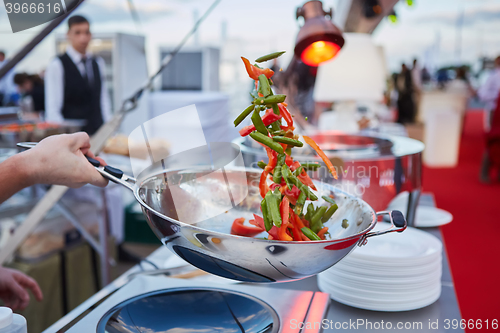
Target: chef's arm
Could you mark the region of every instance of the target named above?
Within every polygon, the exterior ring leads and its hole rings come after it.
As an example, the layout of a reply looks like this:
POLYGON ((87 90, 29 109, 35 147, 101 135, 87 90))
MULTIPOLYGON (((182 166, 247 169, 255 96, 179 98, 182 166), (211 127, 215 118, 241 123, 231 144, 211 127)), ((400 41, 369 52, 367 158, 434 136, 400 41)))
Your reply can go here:
MULTIPOLYGON (((90 146, 89 138, 86 133, 81 132, 73 134, 66 134, 51 136, 43 140, 35 147, 29 150, 15 155, 0 164, 0 203, 6 200, 15 193, 26 187, 36 184, 45 184, 62 185, 74 188, 80 187, 88 183, 102 187, 106 186, 108 182, 87 160, 85 156, 96 158, 89 150, 90 146)), ((106 163, 101 159, 97 158, 103 165, 106 163)))

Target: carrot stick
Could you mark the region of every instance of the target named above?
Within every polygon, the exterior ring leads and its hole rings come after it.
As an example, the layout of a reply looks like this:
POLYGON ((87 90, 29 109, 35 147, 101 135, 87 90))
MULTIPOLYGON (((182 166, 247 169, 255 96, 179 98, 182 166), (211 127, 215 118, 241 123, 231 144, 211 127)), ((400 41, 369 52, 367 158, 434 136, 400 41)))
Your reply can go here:
POLYGON ((338 178, 336 171, 331 162, 325 154, 321 149, 316 143, 316 142, 309 137, 307 136, 303 136, 304 141, 314 149, 318 155, 319 155, 330 171, 335 179, 339 179, 338 178))
POLYGON ((324 240, 325 238, 325 234, 328 230, 328 227, 323 227, 317 234, 320 238, 324 240))

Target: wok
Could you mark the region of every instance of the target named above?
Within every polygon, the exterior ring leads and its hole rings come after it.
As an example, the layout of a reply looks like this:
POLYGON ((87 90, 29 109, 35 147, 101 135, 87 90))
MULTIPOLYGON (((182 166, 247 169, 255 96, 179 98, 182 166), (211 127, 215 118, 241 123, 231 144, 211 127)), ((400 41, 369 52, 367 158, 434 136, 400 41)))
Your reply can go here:
MULTIPOLYGON (((367 203, 328 184, 315 182, 319 193, 318 197, 333 195, 339 207, 335 214, 325 224, 329 229, 331 239, 316 241, 290 242, 264 239, 259 235, 255 238, 244 237, 230 234, 231 225, 235 218, 244 217, 248 220, 253 218, 253 213, 260 214, 260 197, 258 185, 262 170, 222 166, 200 166, 166 170, 163 162, 154 164, 140 174, 138 179, 125 175, 121 170, 108 166, 100 166, 97 160, 88 159, 103 176, 131 190, 141 206, 150 227, 165 246, 189 263, 207 272, 227 278, 247 282, 282 282, 305 278, 322 272, 335 264, 352 251, 355 247, 364 245, 370 237, 392 232, 401 232, 406 229, 407 224, 400 211, 375 212, 367 203), (379 215, 389 215, 392 227, 387 230, 372 232, 379 215), (342 226, 344 218, 348 220, 348 227, 342 226)), ((320 205, 326 203, 320 198, 314 205, 320 205)))

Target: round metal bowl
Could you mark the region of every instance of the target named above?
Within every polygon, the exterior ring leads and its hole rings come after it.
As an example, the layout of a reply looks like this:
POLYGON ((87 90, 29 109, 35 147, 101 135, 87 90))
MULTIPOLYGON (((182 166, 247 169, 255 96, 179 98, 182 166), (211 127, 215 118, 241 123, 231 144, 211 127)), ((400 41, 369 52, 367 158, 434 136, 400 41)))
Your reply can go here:
MULTIPOLYGON (((261 214, 259 209, 261 200, 258 187, 261 169, 230 168, 226 167, 217 170, 209 169, 193 169, 148 171, 148 175, 138 180, 124 176, 116 177, 106 174, 108 178, 125 186, 134 192, 136 198, 140 203, 150 226, 162 243, 186 261, 202 270, 227 278, 249 282, 269 282, 288 281, 309 277, 327 269, 338 262, 358 245, 363 245, 368 237, 394 231, 403 231, 407 226, 400 212, 382 212, 394 219, 393 228, 380 232, 371 232, 377 221, 377 214, 367 203, 328 184, 317 184, 319 195, 333 195, 339 207, 337 211, 325 225, 329 227, 330 239, 319 241, 289 242, 237 236, 230 234, 231 226, 235 218, 244 217, 248 219, 253 218, 253 214, 261 214), (346 219, 348 225, 342 222, 346 219)), ((320 205, 324 203, 321 199, 314 204, 320 205)))
MULTIPOLYGON (((308 171, 311 178, 322 182, 331 184, 364 200, 376 210, 382 210, 387 208, 391 200, 399 193, 407 191, 411 194, 406 215, 409 226, 412 224, 422 185, 422 152, 425 145, 421 142, 410 138, 395 136, 376 136, 352 135, 331 131, 315 132, 310 137, 315 140, 332 162, 337 171, 338 179, 334 179, 315 152, 308 147, 293 150, 292 157, 300 162, 318 162, 323 166, 316 172, 308 171)), ((268 157, 263 147, 246 137, 236 139, 232 142, 239 146, 243 157, 243 165, 247 167, 257 167, 257 162, 261 160, 266 161, 268 157)))

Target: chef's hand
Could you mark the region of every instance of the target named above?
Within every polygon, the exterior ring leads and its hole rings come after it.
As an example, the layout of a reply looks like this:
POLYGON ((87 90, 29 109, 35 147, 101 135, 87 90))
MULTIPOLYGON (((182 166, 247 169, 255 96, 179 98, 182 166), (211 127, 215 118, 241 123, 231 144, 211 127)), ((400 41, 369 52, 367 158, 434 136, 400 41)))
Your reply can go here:
POLYGON ((107 165, 103 160, 94 156, 90 150, 90 145, 89 136, 83 132, 78 132, 80 133, 56 135, 48 137, 41 141, 33 148, 21 154, 26 154, 24 159, 25 167, 29 170, 28 174, 33 184, 45 184, 64 185, 73 188, 78 188, 88 183, 102 187, 106 186, 108 182, 88 161, 85 156, 91 157, 100 161, 102 165, 107 165))
POLYGON ((37 301, 42 301, 43 296, 39 286, 35 280, 17 270, 0 267, 0 297, 6 306, 14 310, 21 310, 27 307, 30 301, 30 297, 26 289, 31 290, 37 301))

